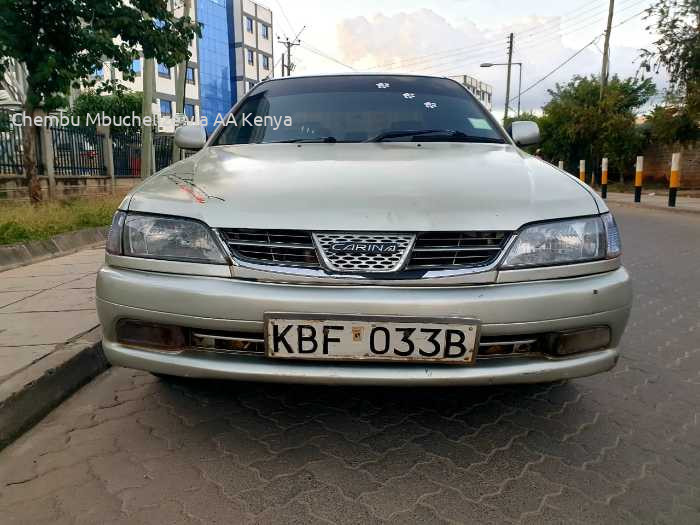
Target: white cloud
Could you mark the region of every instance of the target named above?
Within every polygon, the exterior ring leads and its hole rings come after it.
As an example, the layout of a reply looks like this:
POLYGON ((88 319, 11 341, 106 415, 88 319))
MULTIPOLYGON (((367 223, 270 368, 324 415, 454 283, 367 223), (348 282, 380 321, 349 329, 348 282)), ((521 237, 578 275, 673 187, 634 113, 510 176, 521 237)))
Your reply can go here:
MULTIPOLYGON (((352 17, 341 20, 336 27, 338 58, 361 70, 371 68, 382 71, 420 73, 446 75, 470 74, 494 86, 494 110, 501 112, 505 95, 505 67, 479 68, 481 62, 506 62, 506 35, 511 32, 516 33, 514 60, 523 62, 523 89, 535 82, 563 62, 594 37, 599 27, 582 28, 563 23, 561 17, 532 16, 519 18, 497 27, 480 26, 466 18, 456 24, 430 9, 422 8, 415 11, 352 17)), ((521 105, 524 110, 540 108, 550 98, 546 91, 557 82, 566 82, 575 74, 584 75, 599 74, 602 58, 601 53, 595 46, 591 46, 549 78, 523 96, 521 105)), ((611 50, 612 72, 622 76, 635 76, 638 66, 638 51, 635 47, 615 46, 614 41, 611 50)), ((514 67, 511 91, 515 97, 518 87, 518 69, 514 67)), ((602 49, 603 41, 601 37, 597 46, 602 49)))

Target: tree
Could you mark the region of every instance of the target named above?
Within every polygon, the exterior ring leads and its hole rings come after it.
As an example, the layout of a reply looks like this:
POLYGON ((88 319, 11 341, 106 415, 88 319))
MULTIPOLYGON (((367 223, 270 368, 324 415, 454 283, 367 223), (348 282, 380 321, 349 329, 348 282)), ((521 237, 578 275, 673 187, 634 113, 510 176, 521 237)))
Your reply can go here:
MULTIPOLYGON (((130 92, 118 91, 112 94, 106 95, 101 95, 97 92, 92 90, 81 94, 74 100, 70 115, 79 117, 81 124, 86 123, 88 114, 93 115, 104 113, 106 115, 124 121, 123 117, 129 117, 131 118, 132 114, 139 115, 142 107, 143 94, 140 92, 130 92)), ((114 121, 110 126, 112 130, 123 129, 116 126, 114 121)), ((133 124, 129 127, 133 129, 138 129, 138 125, 133 124)))
MULTIPOLYGON (((70 89, 95 83, 85 80, 106 62, 119 71, 129 80, 133 79, 132 62, 142 52, 145 58, 152 58, 171 67, 190 57, 189 44, 195 36, 200 34, 200 26, 187 16, 175 18, 168 8, 167 0, 85 0, 0 0, 0 75, 15 61, 26 68, 26 92, 23 107, 25 114, 33 119, 39 109, 50 111, 64 105, 70 89)), ((23 163, 32 202, 41 201, 41 191, 37 175, 36 156, 36 129, 32 122, 23 128, 23 163)))
POLYGON ((588 166, 598 166, 602 157, 608 157, 611 171, 617 171, 621 176, 631 168, 634 157, 643 146, 644 134, 636 124, 636 110, 645 104, 655 93, 655 87, 649 79, 638 79, 630 78, 622 80, 615 75, 607 84, 602 101, 600 98, 600 79, 594 76, 588 77, 576 76, 565 85, 557 84, 554 90, 548 90, 552 98, 543 108, 543 116, 538 119, 542 138, 541 148, 544 155, 553 160, 564 160, 567 166, 577 166, 579 160, 585 159, 588 166))
POLYGON ((647 12, 647 19, 655 19, 655 24, 647 26, 647 30, 653 31, 661 36, 653 43, 654 48, 641 50, 642 68, 648 72, 652 71, 657 73, 663 68, 668 72, 670 83, 664 106, 657 106, 648 118, 650 133, 653 140, 666 144, 685 143, 700 139, 700 49, 700 0, 658 0, 647 12))

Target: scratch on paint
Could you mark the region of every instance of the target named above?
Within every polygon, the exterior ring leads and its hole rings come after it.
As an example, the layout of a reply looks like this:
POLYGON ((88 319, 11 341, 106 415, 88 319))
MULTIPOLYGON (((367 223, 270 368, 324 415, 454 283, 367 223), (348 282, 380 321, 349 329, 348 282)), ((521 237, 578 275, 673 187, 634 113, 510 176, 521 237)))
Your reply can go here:
POLYGON ((194 200, 200 204, 205 203, 207 199, 217 199, 223 202, 226 200, 217 196, 213 196, 209 194, 203 189, 197 186, 192 179, 185 179, 172 174, 167 176, 171 180, 183 191, 191 195, 194 200))

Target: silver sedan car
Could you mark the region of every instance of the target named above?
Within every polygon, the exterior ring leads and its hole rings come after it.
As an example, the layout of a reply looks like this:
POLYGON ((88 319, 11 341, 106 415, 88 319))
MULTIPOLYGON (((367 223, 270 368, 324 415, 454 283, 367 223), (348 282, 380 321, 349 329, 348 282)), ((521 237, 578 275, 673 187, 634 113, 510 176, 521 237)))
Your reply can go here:
POLYGON ((157 173, 130 193, 115 214, 97 284, 97 305, 103 328, 104 353, 113 364, 151 371, 160 375, 303 383, 419 385, 457 385, 548 382, 611 370, 618 360, 620 339, 629 315, 632 293, 628 274, 622 266, 619 230, 604 201, 578 179, 519 149, 538 141, 539 131, 533 122, 515 122, 507 133, 461 84, 446 78, 400 75, 336 75, 277 79, 260 83, 240 100, 208 139, 202 126, 179 127, 175 142, 198 153, 157 173))

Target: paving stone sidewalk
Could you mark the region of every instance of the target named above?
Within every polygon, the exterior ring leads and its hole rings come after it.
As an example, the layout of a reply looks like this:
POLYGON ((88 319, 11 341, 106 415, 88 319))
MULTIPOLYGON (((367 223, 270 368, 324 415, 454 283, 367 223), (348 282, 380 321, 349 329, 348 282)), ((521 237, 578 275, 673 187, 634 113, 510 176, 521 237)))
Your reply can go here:
POLYGON ((700 523, 700 252, 700 216, 622 207, 614 209, 622 230, 625 263, 634 280, 635 300, 620 362, 613 372, 557 384, 483 388, 343 388, 205 381, 164 382, 144 372, 112 368, 87 385, 0 454, 0 522, 16 524, 104 524, 373 523, 614 524, 639 523, 694 525, 700 523))
POLYGON ((104 250, 100 248, 82 251, 74 254, 6 271, 0 273, 0 383, 15 374, 50 354, 62 346, 99 326, 95 306, 95 283, 96 273, 104 259, 104 250))

